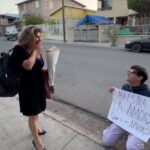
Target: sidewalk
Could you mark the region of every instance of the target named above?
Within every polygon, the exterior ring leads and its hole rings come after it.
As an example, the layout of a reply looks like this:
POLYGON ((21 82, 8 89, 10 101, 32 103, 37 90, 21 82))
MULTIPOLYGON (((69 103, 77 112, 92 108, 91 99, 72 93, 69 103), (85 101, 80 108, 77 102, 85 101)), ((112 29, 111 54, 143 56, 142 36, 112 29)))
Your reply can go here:
MULTIPOLYGON (((109 122, 103 118, 89 113, 74 107, 74 106, 52 100, 47 101, 47 106, 49 110, 47 110, 42 114, 40 116, 41 127, 47 131, 46 135, 41 137, 47 149, 48 150, 125 150, 124 145, 125 147, 125 140, 120 140, 115 148, 104 148, 100 146, 100 141, 102 137, 102 133, 103 129, 109 125, 109 122)), ((1 102, 0 109, 0 140, 1 150, 34 150, 32 143, 32 137, 30 132, 28 128, 27 117, 24 117, 19 111, 19 107, 18 98, 17 96, 12 98, 0 98, 0 104, 1 102)), ((149 150, 150 144, 149 142, 144 149, 149 150)))
MULTIPOLYGON (((13 97, 15 98, 0 98, 0 104, 1 102, 0 109, 0 129, 1 127, 0 134, 0 140, 1 150, 33 150, 34 148, 32 144, 32 137, 28 129, 27 120, 28 119, 20 114, 19 110, 17 97, 13 97)), ((45 136, 41 137, 44 142, 44 143, 47 148, 47 150, 104 150, 100 145, 96 143, 92 140, 85 136, 80 134, 74 130, 73 130, 60 122, 56 120, 49 115, 47 115, 47 110, 44 114, 40 115, 41 125, 42 123, 42 128, 46 129, 47 133, 45 136)))

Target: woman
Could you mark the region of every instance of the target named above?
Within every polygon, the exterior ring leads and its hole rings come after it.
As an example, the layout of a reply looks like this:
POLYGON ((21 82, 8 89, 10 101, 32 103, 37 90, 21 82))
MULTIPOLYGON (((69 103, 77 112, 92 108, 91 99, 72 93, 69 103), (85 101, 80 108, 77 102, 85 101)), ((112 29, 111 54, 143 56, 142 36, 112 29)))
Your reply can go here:
POLYGON ((13 73, 20 79, 19 92, 19 96, 20 112, 24 114, 22 115, 28 116, 28 122, 29 128, 33 136, 33 140, 32 142, 34 146, 37 150, 45 150, 44 144, 42 142, 39 135, 42 135, 46 133, 46 131, 41 129, 39 124, 38 115, 43 111, 46 109, 46 99, 44 93, 44 78, 42 70, 43 65, 44 67, 44 62, 41 55, 41 30, 38 28, 34 26, 28 26, 22 31, 18 37, 17 43, 15 47, 11 56, 11 65, 13 73))

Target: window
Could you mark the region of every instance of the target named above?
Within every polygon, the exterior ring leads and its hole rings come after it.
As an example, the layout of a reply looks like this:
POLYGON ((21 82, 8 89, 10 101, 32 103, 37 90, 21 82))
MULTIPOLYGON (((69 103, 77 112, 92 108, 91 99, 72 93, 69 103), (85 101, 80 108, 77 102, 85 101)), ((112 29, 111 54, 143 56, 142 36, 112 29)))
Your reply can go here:
POLYGON ((35 1, 35 7, 38 8, 39 8, 39 1, 35 1))
POLYGON ((20 5, 20 10, 22 10, 23 12, 24 8, 24 5, 22 5, 24 4, 20 5))
POLYGON ((53 7, 53 1, 51 0, 47 0, 46 3, 47 8, 52 9, 53 9, 54 5, 53 7))
POLYGON ((101 10, 112 10, 112 0, 103 0, 102 2, 102 6, 101 10))
POLYGON ((97 9, 100 10, 101 10, 101 4, 102 4, 101 0, 98 0, 97 9))

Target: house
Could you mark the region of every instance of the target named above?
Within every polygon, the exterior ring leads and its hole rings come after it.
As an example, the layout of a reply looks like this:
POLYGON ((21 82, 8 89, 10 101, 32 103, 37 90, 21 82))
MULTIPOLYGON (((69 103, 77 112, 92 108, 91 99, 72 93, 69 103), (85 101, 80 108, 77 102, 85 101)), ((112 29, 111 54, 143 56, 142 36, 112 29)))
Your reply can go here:
MULTIPOLYGON (((62 0, 25 0, 25 1, 18 3, 18 7, 20 18, 23 18, 28 15, 32 15, 41 17, 43 20, 48 21, 53 18, 57 16, 58 16, 59 13, 58 12, 62 6, 62 0)), ((67 7, 66 10, 69 11, 72 7, 72 12, 76 11, 74 10, 79 10, 76 12, 78 12, 77 14, 73 13, 73 16, 82 14, 81 17, 82 19, 84 12, 85 14, 88 12, 83 9, 86 7, 86 6, 74 0, 65 0, 64 3, 66 4, 63 4, 67 7)), ((67 12, 66 14, 68 14, 67 12)), ((70 16, 71 18, 71 15, 70 16)))
MULTIPOLYGON (((82 8, 74 6, 69 5, 65 5, 64 8, 65 15, 65 19, 80 19, 87 15, 96 15, 96 11, 85 9, 84 7, 82 8)), ((62 19, 62 6, 60 6, 60 7, 50 14, 51 19, 62 19)))
POLYGON ((14 14, 0 14, 0 35, 3 36, 5 35, 7 25, 8 26, 14 26, 15 28, 19 28, 20 27, 19 24, 19 17, 14 14))
POLYGON ((132 10, 128 9, 127 2, 127 0, 98 0, 98 2, 97 7, 98 5, 97 15, 102 16, 108 17, 110 19, 116 24, 118 24, 123 25, 123 26, 128 24, 129 25, 134 25, 136 24, 135 20, 136 22, 136 17, 137 13, 132 10))

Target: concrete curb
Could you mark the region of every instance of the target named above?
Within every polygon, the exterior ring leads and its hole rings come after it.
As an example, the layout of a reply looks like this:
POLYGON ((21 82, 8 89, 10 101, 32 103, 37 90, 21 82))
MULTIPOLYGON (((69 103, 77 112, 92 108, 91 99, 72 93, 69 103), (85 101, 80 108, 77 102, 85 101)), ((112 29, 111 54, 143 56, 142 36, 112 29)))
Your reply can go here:
POLYGON ((64 43, 63 41, 58 41, 48 40, 44 40, 44 43, 47 43, 56 44, 54 43, 59 44, 73 45, 84 46, 96 47, 105 48, 118 49, 122 48, 120 49, 124 48, 124 45, 121 45, 111 46, 110 43, 100 43, 86 42, 68 42, 64 43))

